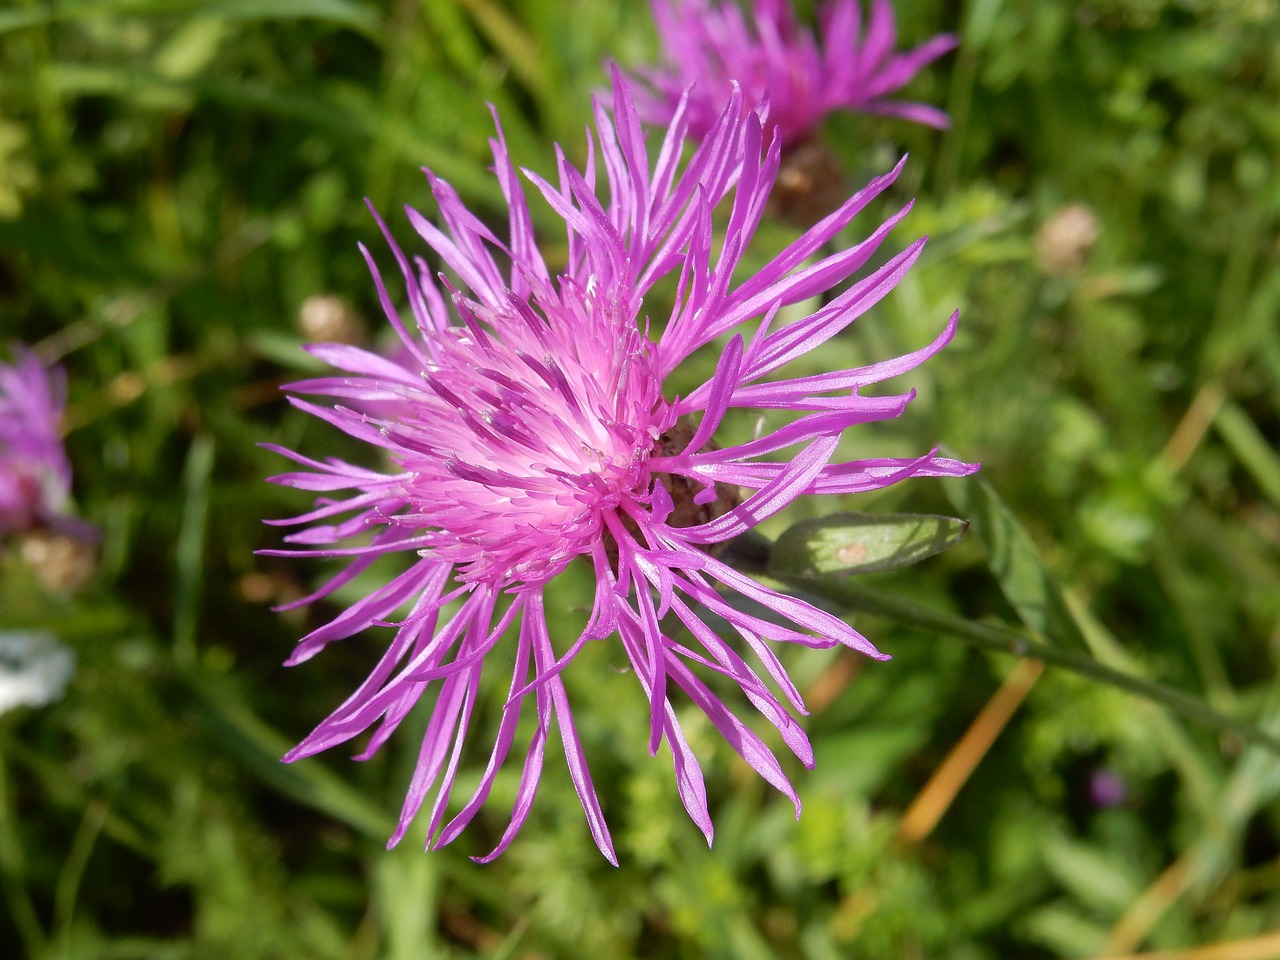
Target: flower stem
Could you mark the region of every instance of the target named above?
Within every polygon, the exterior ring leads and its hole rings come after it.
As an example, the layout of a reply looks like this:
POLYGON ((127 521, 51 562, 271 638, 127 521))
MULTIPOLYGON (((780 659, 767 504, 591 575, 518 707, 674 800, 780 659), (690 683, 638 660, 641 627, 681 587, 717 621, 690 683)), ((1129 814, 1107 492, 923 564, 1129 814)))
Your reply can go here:
MULTIPOLYGON (((1215 710, 1198 697, 1168 685, 1104 665, 1086 653, 1053 645, 1041 636, 1002 625, 975 622, 953 614, 933 609, 880 590, 862 586, 848 577, 778 577, 787 585, 850 611, 858 611, 961 640, 986 651, 1004 653, 1069 670, 1145 698, 1210 729, 1239 736, 1245 743, 1256 743, 1280 754, 1280 738, 1246 721, 1215 710)), ((748 572, 765 573, 768 542, 762 537, 747 535, 732 544, 732 553, 724 558, 748 572)))

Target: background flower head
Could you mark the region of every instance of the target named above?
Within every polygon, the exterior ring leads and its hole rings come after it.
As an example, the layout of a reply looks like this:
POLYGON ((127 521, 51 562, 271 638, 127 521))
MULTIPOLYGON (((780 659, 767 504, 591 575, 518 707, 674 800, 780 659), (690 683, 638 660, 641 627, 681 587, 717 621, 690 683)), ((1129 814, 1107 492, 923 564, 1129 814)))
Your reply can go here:
POLYGON ((65 380, 61 369, 47 369, 34 353, 22 346, 15 346, 13 364, 0 363, 0 534, 21 533, 37 526, 78 527, 78 523, 66 515, 71 483, 71 468, 61 439, 61 423, 65 400, 65 380))
POLYGON ((868 491, 917 475, 956 476, 977 468, 928 453, 916 458, 833 461, 846 427, 900 415, 912 396, 864 397, 860 389, 913 369, 951 340, 954 316, 933 343, 909 355, 858 368, 792 379, 779 376, 784 365, 839 333, 890 290, 922 250, 922 239, 844 287, 869 262, 909 204, 858 244, 824 256, 818 251, 894 181, 900 167, 873 182, 754 273, 737 275, 767 202, 782 151, 736 88, 686 164, 681 161, 689 126, 689 100, 679 102, 652 163, 628 86, 616 76, 611 114, 598 103, 586 166, 579 172, 558 150, 556 182, 523 172, 567 230, 567 259, 554 273, 540 251, 523 187, 500 132, 492 143, 496 174, 509 209, 507 235, 501 238, 465 207, 448 184, 427 173, 444 227, 408 208, 408 220, 456 279, 433 276, 422 259, 410 260, 386 234, 407 289, 410 319, 403 318, 366 250, 384 309, 404 346, 394 361, 349 345, 313 345, 310 350, 341 373, 293 385, 291 392, 335 397, 337 406, 290 402, 384 452, 388 467, 375 469, 278 450, 305 467, 274 480, 325 494, 312 511, 280 523, 304 528, 288 537, 295 549, 268 553, 351 558, 348 568, 302 603, 332 594, 389 552, 407 554, 410 567, 302 639, 290 662, 303 662, 328 644, 380 624, 395 633, 371 676, 288 756, 312 755, 375 728, 362 757, 374 753, 426 692, 434 694, 420 755, 393 844, 432 793, 428 844, 447 844, 474 818, 513 747, 521 711, 532 704, 536 719, 511 820, 491 857, 506 848, 529 814, 551 728, 556 726, 596 844, 612 862, 616 858, 560 674, 592 640, 620 644, 650 705, 650 752, 670 744, 681 801, 709 841, 713 833, 702 774, 673 706, 682 698, 696 706, 760 775, 800 805, 772 750, 706 683, 714 675, 731 681, 807 766, 813 753, 795 717, 805 706, 773 650, 774 643, 849 647, 882 657, 868 641, 839 618, 754 581, 717 558, 717 548, 805 494, 868 491), (445 814, 484 671, 511 667, 509 692, 485 771, 469 800, 446 823, 445 814), (589 622, 577 637, 552 638, 542 593, 547 583, 574 561, 592 565, 597 589, 589 622), (781 414, 784 421, 749 443, 720 447, 712 439, 731 407, 781 414), (673 396, 666 382, 691 354, 714 343, 721 354, 713 377, 683 397, 673 396), (665 276, 675 281, 674 308, 658 321, 642 312, 642 298, 665 276), (780 310, 837 290, 816 313, 782 320, 780 310), (753 601, 768 616, 740 610, 726 593, 753 601), (727 208, 722 237, 712 227, 712 209, 727 208))
POLYGON ((62 697, 75 669, 75 656, 74 651, 60 643, 52 635, 36 631, 0 630, 0 715, 21 706, 38 707, 54 702, 62 697))
POLYGON ((829 112, 840 109, 897 116, 938 128, 947 126, 947 116, 935 107, 890 98, 924 66, 952 49, 957 42, 952 34, 939 35, 904 53, 895 52, 896 30, 891 0, 872 0, 869 18, 864 24, 861 0, 829 0, 820 6, 816 33, 799 23, 789 0, 748 0, 745 9, 733 0, 650 0, 662 45, 664 65, 636 71, 643 82, 636 102, 644 120, 656 123, 668 123, 685 90, 692 87, 689 111, 691 132, 698 137, 713 127, 735 81, 742 87, 745 110, 767 107, 768 123, 777 125, 786 148, 805 140, 829 112))

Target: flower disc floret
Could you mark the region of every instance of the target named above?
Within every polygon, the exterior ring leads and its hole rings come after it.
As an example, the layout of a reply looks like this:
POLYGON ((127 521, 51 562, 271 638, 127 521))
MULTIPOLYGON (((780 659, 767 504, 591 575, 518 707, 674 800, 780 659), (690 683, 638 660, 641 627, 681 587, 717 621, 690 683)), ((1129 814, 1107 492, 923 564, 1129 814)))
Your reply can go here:
POLYGON ((424 556, 456 565, 459 579, 498 588, 546 582, 577 556, 588 555, 604 531, 603 513, 648 502, 650 452, 672 419, 634 315, 614 297, 564 279, 559 290, 527 302, 511 292, 506 303, 490 307, 455 294, 454 305, 466 324, 447 331, 433 340, 434 356, 400 409, 380 423, 383 435, 395 446, 390 457, 405 474, 405 494, 414 509, 395 518, 396 525, 423 530, 424 556))

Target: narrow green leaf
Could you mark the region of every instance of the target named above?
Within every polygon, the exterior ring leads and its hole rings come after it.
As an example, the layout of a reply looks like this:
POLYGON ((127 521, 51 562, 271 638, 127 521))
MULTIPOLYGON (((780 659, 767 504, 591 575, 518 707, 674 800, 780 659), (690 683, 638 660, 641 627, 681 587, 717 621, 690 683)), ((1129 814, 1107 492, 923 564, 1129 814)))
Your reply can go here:
POLYGON ((316 762, 285 764, 280 759, 292 744, 249 709, 229 685, 206 673, 184 670, 181 677, 192 696, 193 712, 210 733, 217 736, 226 750, 240 759, 246 770, 281 793, 347 824, 372 838, 384 840, 394 830, 394 820, 344 781, 316 762))
POLYGON ((1280 510, 1280 456, 1243 409, 1233 401, 1227 399, 1218 410, 1213 421, 1214 425, 1234 454, 1273 505, 1280 510))
POLYGON ((214 0, 200 7, 199 13, 204 16, 244 20, 289 19, 317 19, 339 24, 373 37, 378 29, 379 15, 372 7, 346 0, 273 0, 268 4, 250 0, 214 0))
POLYGON ((267 4, 246 0, 214 0, 201 4, 193 4, 184 0, 118 0, 114 3, 90 2, 34 5, 26 8, 0 12, 0 33, 58 22, 68 22, 87 17, 101 18, 105 16, 132 17, 183 15, 213 17, 231 20, 315 19, 333 22, 372 37, 376 35, 379 20, 377 12, 368 6, 346 0, 275 0, 267 4))
MULTIPOLYGON (((1236 734, 1246 741, 1280 754, 1280 737, 1250 721, 1216 710, 1199 697, 1125 669, 1118 669, 1087 653, 1048 643, 1035 633, 1002 625, 980 623, 860 585, 854 578, 838 576, 815 576, 807 577, 778 577, 798 595, 832 603, 847 610, 864 612, 927 631, 960 639, 979 649, 1035 659, 1111 685, 1151 701, 1208 728, 1236 734)), ((772 544, 762 536, 750 534, 735 539, 726 559, 745 572, 774 574, 769 558, 772 544)))
POLYGON ((879 515, 845 512, 797 523, 782 534, 774 544, 769 572, 780 577, 839 576, 890 570, 908 566, 952 547, 963 537, 969 526, 966 521, 950 517, 920 514, 889 514, 879 515))
POLYGON ((209 435, 201 434, 194 439, 189 450, 183 477, 184 501, 181 524, 175 547, 175 559, 177 578, 175 597, 174 636, 174 654, 179 663, 188 664, 193 663, 196 653, 196 636, 203 581, 203 561, 210 485, 214 463, 215 443, 209 435))
POLYGON ((1067 607, 1060 587, 1042 561, 1034 541, 993 488, 979 475, 950 480, 945 486, 946 493, 959 513, 968 519, 975 534, 986 548, 989 566, 1008 600, 1026 626, 1036 634, 1070 647, 1088 648, 1086 640, 1067 607))
POLYGON ((55 18, 46 6, 35 7, 14 9, 0 11, 0 34, 36 25, 48 23, 55 18))
POLYGON ((1208 728, 1236 734, 1247 742, 1263 746, 1280 754, 1280 737, 1247 720, 1217 711, 1202 699, 1177 688, 1109 666, 1085 652, 1065 649, 1010 627, 977 622, 860 585, 850 577, 824 577, 784 579, 798 591, 852 610, 865 612, 924 630, 961 639, 980 649, 1039 660, 1049 665, 1060 667, 1148 699, 1208 728))
POLYGON ((17 814, 16 799, 10 786, 5 753, 0 753, 0 879, 16 932, 30 956, 43 955, 48 943, 48 936, 30 893, 20 879, 26 871, 26 857, 22 835, 17 828, 20 822, 17 814))
POLYGON ((1105 917, 1117 919, 1142 891, 1141 873, 1118 852, 1093 846, 1053 830, 1041 840, 1040 852, 1047 869, 1062 886, 1071 892, 1076 900, 1092 908, 1105 917))
POLYGON ((373 879, 380 905, 388 960, 414 960, 435 955, 435 905, 439 899, 441 875, 439 859, 422 855, 409 844, 374 860, 373 879))
MULTIPOLYGON (((988 563, 1003 592, 1031 634, 1048 649, 1061 648, 1068 657, 1059 665, 1106 680, 1100 673, 1088 674, 1095 666, 1112 674, 1110 682, 1171 708, 1175 712, 1204 725, 1221 730, 1232 729, 1232 724, 1244 724, 1275 749, 1280 741, 1215 710, 1195 696, 1162 685, 1144 676, 1145 670, 1112 633, 1092 616, 1085 604, 1064 590, 1045 566, 1032 538, 992 486, 976 475, 946 483, 946 491, 953 503, 969 520, 988 553, 988 563)), ((1203 810, 1213 777, 1182 731, 1167 715, 1158 715, 1152 720, 1203 810)), ((1048 663, 1058 662, 1041 656, 1048 663)))
POLYGON ((488 39, 503 55, 513 72, 540 101, 547 96, 550 86, 545 65, 547 57, 543 55, 539 44, 509 12, 490 0, 460 0, 476 25, 488 39))
POLYGON ((156 53, 153 61, 155 71, 159 76, 173 80, 184 80, 192 78, 209 67, 228 37, 227 22, 223 19, 208 17, 195 17, 183 23, 165 42, 156 53))
POLYGON ((244 339, 245 346, 253 355, 270 361, 287 370, 314 375, 327 370, 327 366, 302 348, 300 337, 293 333, 286 333, 275 330, 256 330, 249 333, 244 339))

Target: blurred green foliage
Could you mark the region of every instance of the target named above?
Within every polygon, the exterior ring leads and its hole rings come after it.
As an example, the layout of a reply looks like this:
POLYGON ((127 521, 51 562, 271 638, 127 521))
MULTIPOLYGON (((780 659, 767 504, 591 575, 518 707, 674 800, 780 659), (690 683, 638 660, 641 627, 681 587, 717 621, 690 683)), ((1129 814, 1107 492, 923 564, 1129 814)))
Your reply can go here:
MULTIPOLYGON (((77 652, 79 670, 61 703, 0 715, 0 955, 53 958, 422 958, 426 957, 1037 958, 1201 944, 1273 931, 1280 916, 1280 759, 1099 683, 1050 669, 926 840, 907 843, 897 829, 905 811, 1011 666, 948 638, 864 615, 858 625, 896 658, 878 665, 830 652, 791 651, 786 660, 811 702, 817 770, 790 769, 806 805, 801 821, 692 716, 687 731, 706 767, 718 834, 709 852, 678 805, 668 760, 645 756, 646 711, 611 649, 592 644, 566 677, 624 866, 614 871, 594 851, 561 759, 552 756, 530 825, 496 865, 470 863, 501 831, 516 779, 504 774, 476 831, 441 853, 382 849, 417 748, 410 728, 365 765, 334 756, 283 767, 276 758, 340 700, 373 661, 380 638, 353 639, 293 672, 277 665, 319 610, 276 615, 267 606, 300 596, 323 572, 252 555, 277 539, 259 520, 298 511, 298 496, 262 482, 282 465, 257 442, 361 455, 281 402, 276 387, 308 367, 298 317, 321 296, 372 339, 379 310, 355 243, 382 251, 364 196, 405 232, 399 204, 432 209, 419 166, 430 166, 481 209, 496 209, 487 153, 494 103, 517 161, 547 172, 554 139, 577 158, 605 56, 636 65, 656 53, 644 6, 541 0, 106 0, 54 3, 20 0, 0 9, 0 339, 29 341, 70 372, 69 442, 80 512, 104 529, 97 576, 73 597, 48 590, 13 550, 0 556, 0 626, 48 628, 77 652), (1090 788, 1102 774, 1124 782, 1121 802, 1099 806, 1090 788)), ((958 305, 963 319, 956 343, 910 379, 921 395, 902 422, 847 440, 850 451, 915 452, 941 441, 983 466, 1060 601, 1051 622, 1027 599, 1026 564, 1010 566, 982 532, 927 564, 860 581, 964 616, 1002 621, 1076 644, 1113 668, 1164 681, 1280 733, 1275 671, 1280 651, 1280 77, 1280 15, 1273 0, 902 0, 898 16, 904 42, 955 29, 961 47, 914 82, 912 96, 946 106, 954 126, 942 135, 883 118, 833 116, 824 134, 855 182, 913 154, 891 203, 918 199, 896 242, 932 235, 919 266, 823 363, 886 357, 928 343, 958 305)), ((805 504, 811 516, 842 509, 954 513, 941 481, 904 484, 871 501, 805 504)), ((586 586, 566 577, 558 603, 581 608, 586 586)), ((475 724, 491 731, 501 690, 475 724)))

